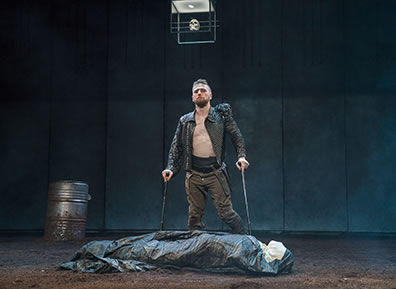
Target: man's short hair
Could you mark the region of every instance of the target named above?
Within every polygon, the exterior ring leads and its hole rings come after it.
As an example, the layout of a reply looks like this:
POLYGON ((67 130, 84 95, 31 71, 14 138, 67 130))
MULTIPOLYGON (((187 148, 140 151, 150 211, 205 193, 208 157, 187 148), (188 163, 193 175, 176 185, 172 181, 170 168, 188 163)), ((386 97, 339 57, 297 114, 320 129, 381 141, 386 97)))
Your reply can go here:
POLYGON ((202 84, 207 86, 211 92, 211 89, 206 79, 199 79, 193 82, 193 86, 191 87, 195 88, 193 87, 199 84, 202 84))

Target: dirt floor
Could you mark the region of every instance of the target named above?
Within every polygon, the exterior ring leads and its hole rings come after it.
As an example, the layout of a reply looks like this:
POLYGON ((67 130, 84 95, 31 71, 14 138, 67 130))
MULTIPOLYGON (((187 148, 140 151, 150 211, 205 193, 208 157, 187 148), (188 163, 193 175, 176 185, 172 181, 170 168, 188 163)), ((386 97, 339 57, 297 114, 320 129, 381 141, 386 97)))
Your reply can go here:
POLYGON ((273 239, 283 242, 294 254, 294 266, 291 274, 269 277, 261 277, 245 275, 200 273, 181 270, 168 270, 160 269, 148 272, 130 273, 99 274, 81 273, 57 270, 60 264, 71 259, 77 249, 88 241, 106 239, 110 240, 122 238, 128 235, 118 235, 89 237, 82 241, 54 242, 47 242, 40 237, 28 236, 2 236, 0 238, 0 289, 23 288, 91 288, 95 289, 110 288, 179 288, 183 289, 196 288, 342 288, 387 288, 396 289, 396 237, 390 237, 377 238, 371 237, 274 235, 257 237, 262 241, 266 243, 273 239))

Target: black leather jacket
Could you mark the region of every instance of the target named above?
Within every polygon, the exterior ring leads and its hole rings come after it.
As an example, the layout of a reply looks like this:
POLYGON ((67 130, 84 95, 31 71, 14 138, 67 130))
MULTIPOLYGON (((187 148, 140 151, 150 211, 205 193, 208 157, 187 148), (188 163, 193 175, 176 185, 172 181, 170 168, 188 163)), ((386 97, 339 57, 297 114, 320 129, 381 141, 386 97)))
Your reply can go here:
MULTIPOLYGON (((240 131, 235 121, 232 116, 232 111, 229 104, 220 104, 215 107, 211 107, 208 115, 205 121, 205 126, 211 139, 218 164, 221 166, 224 160, 225 154, 225 132, 230 135, 238 158, 242 157, 246 157, 245 146, 244 140, 240 131)), ((175 176, 178 173, 183 164, 185 171, 191 171, 192 167, 192 142, 193 132, 196 125, 195 120, 195 110, 182 116, 179 121, 169 152, 167 168, 172 171, 175 176)))

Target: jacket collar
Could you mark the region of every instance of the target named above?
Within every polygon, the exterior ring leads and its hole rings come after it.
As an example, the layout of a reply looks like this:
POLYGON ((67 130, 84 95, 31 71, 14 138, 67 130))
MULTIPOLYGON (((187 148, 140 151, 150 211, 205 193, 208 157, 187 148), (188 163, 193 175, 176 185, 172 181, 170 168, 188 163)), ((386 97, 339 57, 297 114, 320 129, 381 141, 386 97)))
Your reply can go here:
MULTIPOLYGON (((208 114, 207 119, 212 122, 215 122, 215 118, 214 117, 215 111, 213 107, 211 107, 208 114)), ((193 111, 187 114, 186 119, 187 122, 191 122, 189 121, 195 122, 195 114, 196 110, 193 111)))

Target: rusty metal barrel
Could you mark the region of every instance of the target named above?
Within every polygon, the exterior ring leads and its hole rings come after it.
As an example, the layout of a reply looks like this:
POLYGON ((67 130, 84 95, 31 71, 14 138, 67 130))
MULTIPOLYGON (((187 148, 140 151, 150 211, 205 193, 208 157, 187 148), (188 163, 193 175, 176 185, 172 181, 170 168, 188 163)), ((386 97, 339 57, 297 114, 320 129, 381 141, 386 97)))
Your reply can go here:
POLYGON ((79 240, 84 239, 86 228, 86 221, 88 202, 91 198, 88 192, 88 184, 80 181, 68 181, 70 180, 54 182, 49 184, 47 214, 44 237, 48 240, 60 241, 71 240, 79 240))

